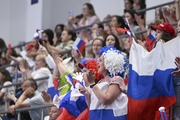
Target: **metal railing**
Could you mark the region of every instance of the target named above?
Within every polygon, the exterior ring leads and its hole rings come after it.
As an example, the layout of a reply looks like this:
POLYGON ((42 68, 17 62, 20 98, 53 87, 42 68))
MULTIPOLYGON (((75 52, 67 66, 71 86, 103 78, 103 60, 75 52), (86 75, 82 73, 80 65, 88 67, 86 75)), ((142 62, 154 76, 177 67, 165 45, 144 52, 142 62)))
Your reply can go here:
MULTIPOLYGON (((45 104, 43 105, 38 105, 35 107, 29 107, 16 109, 15 111, 18 115, 17 118, 18 116, 18 120, 20 120, 20 112, 25 111, 27 111, 37 109, 42 109, 41 118, 41 120, 44 120, 43 116, 44 116, 43 110, 44 111, 42 108, 46 108, 51 107, 54 105, 52 104, 45 104)), ((0 114, 7 114, 11 112, 8 111, 0 111, 0 114)))
MULTIPOLYGON (((139 13, 147 11, 158 8, 159 7, 165 6, 171 4, 173 4, 175 2, 173 1, 165 3, 162 4, 147 8, 139 10, 136 10, 137 13, 139 13)), ((88 25, 86 26, 80 27, 76 29, 73 30, 76 31, 86 28, 92 27, 92 25, 88 25)), ((21 45, 18 45, 11 48, 17 48, 22 47, 28 44, 29 43, 31 42, 27 42, 21 45)), ((102 24, 107 23, 111 21, 111 19, 110 19, 96 23, 98 24, 102 24)), ((0 51, 0 52, 4 52, 2 51, 0 51)))
MULTIPOLYGON (((137 13, 139 13, 147 11, 158 8, 159 7, 165 6, 171 4, 175 3, 174 2, 174 1, 170 2, 169 2, 162 4, 147 8, 141 10, 137 10, 137 13)), ((31 107, 18 109, 17 108, 16 112, 26 111, 39 108, 44 108, 54 106, 51 104, 47 105, 40 105, 35 107, 31 107)), ((76 31, 86 28, 91 27, 93 26, 91 25, 87 25, 89 26, 85 26, 75 29, 73 30, 76 31)), ((16 83, 11 85, 5 86, 1 86, 0 89, 6 87, 14 86, 22 84, 23 83, 16 83)), ((22 47, 28 44, 30 42, 26 42, 28 43, 25 43, 21 45, 14 46, 13 48, 17 48, 22 47)), ((141 34, 147 32, 147 30, 145 30, 141 31, 135 32, 136 36, 138 34, 141 34)), ((111 21, 110 19, 108 20, 97 23, 98 24, 102 24, 110 22, 111 21)), ((72 50, 68 50, 60 52, 60 54, 66 53, 71 51, 72 50)), ((12 65, 8 65, 6 66, 1 66, 0 69, 5 68, 10 66, 14 66, 12 65)), ((0 112, 0 114, 5 114, 10 112, 8 111, 2 111, 4 112, 0 112)), ((45 77, 41 78, 35 80, 40 80, 50 78, 48 77, 45 77)), ((123 36, 119 36, 119 38, 123 38, 128 36, 126 35, 121 35, 123 36)), ((20 115, 18 112, 18 120, 20 120, 20 115)), ((173 25, 175 25, 178 23, 173 23, 173 25)), ((92 45, 90 45, 85 46, 88 47, 92 45)), ((2 52, 1 50, 0 52, 2 52)))
MULTIPOLYGON (((18 82, 20 83, 15 83, 8 85, 4 86, 0 86, 0 89, 8 87, 21 85, 23 82, 18 82)), ((39 78, 33 80, 37 81, 44 80, 45 80, 49 78, 49 76, 46 76, 44 77, 39 78)), ((31 79, 30 77, 29 79, 31 79)), ((27 80, 28 80, 28 79, 27 78, 27 80)))
MULTIPOLYGON (((144 12, 158 8, 164 6, 175 3, 176 2, 173 1, 169 2, 158 5, 152 7, 146 8, 140 10, 136 10, 137 13, 140 13, 144 12)), ((74 29, 74 31, 76 31, 86 28, 92 27, 93 25, 94 24, 90 25, 89 25, 77 28, 78 29, 74 29)), ((96 23, 98 24, 102 24, 107 23, 111 21, 111 19, 106 20, 101 22, 96 23)))

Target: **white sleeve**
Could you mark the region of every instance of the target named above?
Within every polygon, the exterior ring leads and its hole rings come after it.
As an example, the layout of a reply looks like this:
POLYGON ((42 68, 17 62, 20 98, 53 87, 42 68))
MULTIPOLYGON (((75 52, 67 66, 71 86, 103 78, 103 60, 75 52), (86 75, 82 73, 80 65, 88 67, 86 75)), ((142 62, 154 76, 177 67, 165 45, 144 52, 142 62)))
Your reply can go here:
MULTIPOLYGON (((48 68, 42 68, 39 70, 35 71, 32 73, 33 79, 36 79, 49 76, 51 75, 50 70, 49 72, 48 68)), ((39 80, 41 81, 37 81, 37 84, 38 86, 44 82, 44 80, 39 80)))
POLYGON ((52 56, 48 54, 48 56, 46 56, 45 60, 48 65, 50 69, 54 69, 56 66, 56 65, 52 57, 50 57, 52 56))
MULTIPOLYGON (((10 87, 3 88, 2 87, 1 92, 5 93, 12 92, 10 91, 15 92, 15 90, 14 86, 12 86, 10 87)), ((5 86, 13 84, 10 82, 6 82, 2 85, 5 86)))

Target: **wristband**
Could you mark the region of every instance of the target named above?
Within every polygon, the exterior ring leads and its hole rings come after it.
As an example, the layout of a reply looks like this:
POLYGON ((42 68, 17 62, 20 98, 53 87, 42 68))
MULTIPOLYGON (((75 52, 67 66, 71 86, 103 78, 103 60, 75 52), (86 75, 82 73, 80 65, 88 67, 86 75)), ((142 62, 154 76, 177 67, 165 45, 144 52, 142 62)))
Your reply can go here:
POLYGON ((95 83, 91 85, 90 84, 90 88, 92 88, 97 84, 95 83))

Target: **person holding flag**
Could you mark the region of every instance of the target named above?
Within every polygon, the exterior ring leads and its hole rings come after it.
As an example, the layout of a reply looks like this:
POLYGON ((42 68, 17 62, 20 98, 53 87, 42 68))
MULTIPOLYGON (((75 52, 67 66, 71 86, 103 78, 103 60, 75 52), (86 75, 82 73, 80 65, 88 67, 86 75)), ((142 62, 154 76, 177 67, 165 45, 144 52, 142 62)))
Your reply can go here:
POLYGON ((84 50, 86 43, 87 42, 85 42, 80 38, 78 36, 73 44, 71 52, 72 57, 69 57, 63 60, 63 63, 66 68, 71 72, 78 72, 80 71, 77 65, 84 57, 84 50))

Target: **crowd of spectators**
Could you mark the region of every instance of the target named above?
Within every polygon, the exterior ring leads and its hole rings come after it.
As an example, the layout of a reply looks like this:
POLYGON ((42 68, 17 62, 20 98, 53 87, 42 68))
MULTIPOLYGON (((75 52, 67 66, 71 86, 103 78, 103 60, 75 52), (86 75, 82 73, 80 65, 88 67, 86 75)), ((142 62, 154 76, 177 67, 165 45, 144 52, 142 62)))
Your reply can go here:
MULTIPOLYGON (((136 11, 146 8, 146 4, 145 0, 124 0, 124 15, 121 16, 117 15, 108 15, 102 20, 110 20, 110 23, 99 24, 100 20, 97 15, 92 4, 86 2, 82 7, 82 13, 76 16, 70 14, 67 18, 67 25, 57 23, 54 30, 47 28, 40 33, 42 37, 38 40, 33 36, 31 43, 27 44, 23 50, 18 53, 12 48, 6 45, 3 39, 0 39, 0 65, 3 66, 18 63, 18 66, 11 66, 0 69, 0 86, 10 85, 14 83, 22 82, 23 85, 0 88, 0 111, 9 111, 10 113, 6 114, 2 114, 5 120, 16 119, 17 117, 15 110, 19 108, 31 107, 48 104, 53 102, 47 93, 49 80, 58 76, 59 82, 60 96, 66 95, 71 90, 71 86, 67 81, 65 77, 68 74, 72 74, 78 72, 84 72, 86 87, 91 86, 91 90, 86 89, 85 92, 79 91, 86 97, 87 103, 91 110, 93 102, 98 105, 101 104, 107 106, 112 103, 117 104, 118 102, 116 98, 119 97, 126 101, 124 104, 127 105, 127 97, 126 92, 128 88, 128 84, 125 85, 124 81, 128 75, 128 66, 126 69, 124 74, 119 74, 118 68, 115 74, 111 76, 107 73, 111 73, 113 68, 108 68, 106 61, 114 63, 111 67, 117 68, 115 66, 122 67, 121 61, 118 62, 121 64, 115 63, 116 58, 120 58, 122 57, 128 61, 129 57, 129 53, 132 42, 129 37, 119 37, 124 34, 116 29, 120 28, 131 31, 134 33, 147 29, 147 32, 133 36, 137 40, 135 41, 149 51, 156 47, 156 43, 160 41, 167 42, 179 35, 180 31, 180 7, 179 0, 173 0, 176 2, 171 5, 161 7, 156 9, 155 17, 156 19, 147 25, 146 22, 146 12, 139 13, 136 11), (79 67, 79 63, 82 63, 82 60, 89 58, 98 60, 98 72, 103 74, 104 78, 99 82, 95 82, 93 78, 93 71, 79 67), (73 47, 78 36, 85 42, 87 47, 81 52, 73 47), (114 54, 103 53, 98 52, 103 49, 102 48, 110 46, 121 52, 121 55, 113 53, 114 54), (155 36, 155 41, 150 43, 147 39, 150 33, 155 36), (100 89, 103 82, 108 82, 109 87, 106 86, 104 91, 100 89), (49 79, 47 78, 36 82, 36 78, 41 78, 49 76, 49 79), (75 30, 76 29, 89 25, 93 25, 91 27, 75 30), (177 22, 177 25, 173 26, 170 24, 177 22), (94 101, 90 102, 89 100, 92 96, 94 101), (65 51, 71 51, 69 52, 63 52, 65 51), (108 57, 107 55, 113 55, 108 57), (128 27, 127 21, 129 25, 128 27)), ((39 109, 31 110, 28 112, 21 112, 21 119, 26 120, 30 119, 35 120, 41 120, 41 111, 44 111, 45 120, 56 120, 62 112, 55 105, 48 109, 39 109)), ((175 60, 178 70, 172 74, 176 76, 180 76, 180 59, 178 56, 175 60)), ((121 109, 120 107, 115 109, 121 109)))

